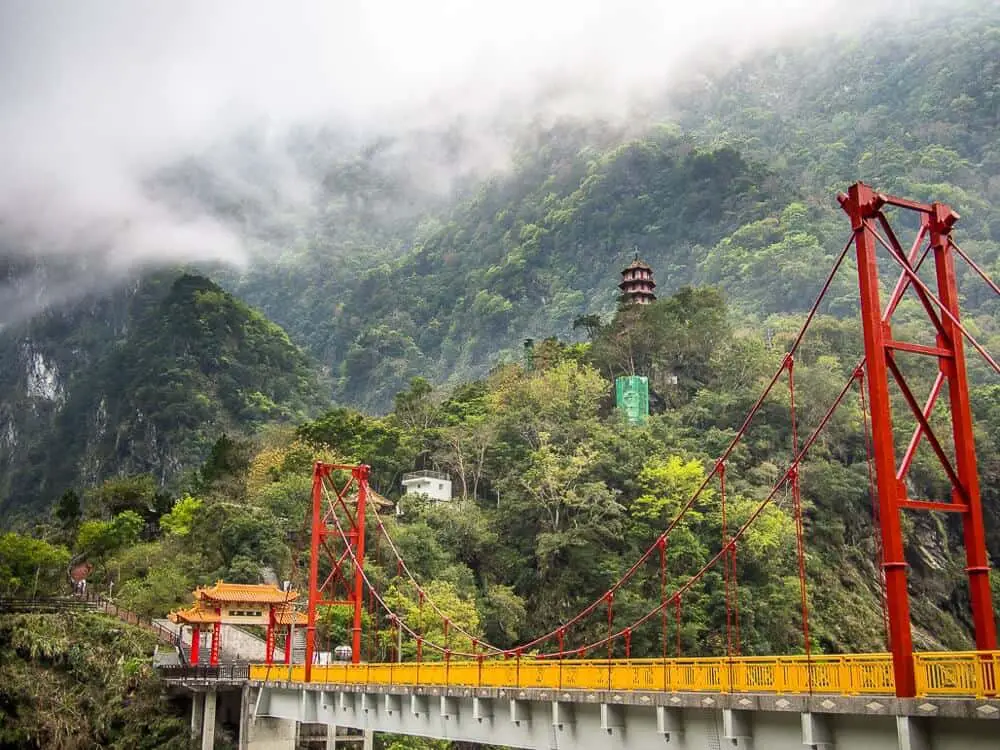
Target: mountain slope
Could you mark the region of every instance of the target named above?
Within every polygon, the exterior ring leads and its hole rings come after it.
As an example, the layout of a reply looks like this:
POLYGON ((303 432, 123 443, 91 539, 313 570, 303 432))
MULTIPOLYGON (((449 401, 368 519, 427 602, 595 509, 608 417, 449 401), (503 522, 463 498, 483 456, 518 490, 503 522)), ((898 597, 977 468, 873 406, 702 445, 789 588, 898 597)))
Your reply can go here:
POLYGON ((111 474, 151 472, 162 482, 202 460, 223 431, 250 429, 266 421, 299 419, 322 403, 318 378, 305 356, 278 327, 201 276, 162 274, 141 280, 134 288, 62 311, 46 313, 20 329, 5 331, 0 339, 0 359, 11 364, 0 376, 0 481, 0 509, 7 512, 49 502, 77 482, 91 483, 111 474))
POLYGON ((570 333, 574 319, 585 312, 613 310, 618 269, 630 260, 634 246, 657 268, 659 283, 673 289, 691 279, 694 247, 716 242, 742 224, 764 216, 771 205, 765 185, 772 179, 765 168, 748 162, 732 149, 695 149, 689 140, 667 130, 608 149, 591 149, 580 135, 551 133, 543 151, 528 158, 512 174, 485 185, 476 196, 456 209, 446 224, 398 262, 369 272, 342 301, 323 354, 339 375, 338 398, 380 411, 414 374, 428 374, 439 380, 481 373, 503 351, 514 352, 523 338, 570 333))
MULTIPOLYGON (((859 178, 906 197, 950 202, 964 216, 958 230, 963 245, 996 274, 1000 274, 1000 154, 994 133, 1000 121, 1000 7, 970 1, 905 15, 849 39, 831 36, 764 52, 715 75, 695 77, 664 94, 659 114, 630 125, 631 141, 619 129, 593 122, 564 122, 523 132, 510 166, 454 207, 398 237, 357 244, 366 262, 320 264, 322 257, 338 257, 324 230, 283 256, 280 277, 266 283, 261 273, 239 284, 273 319, 286 321, 292 337, 332 369, 338 400, 381 412, 394 394, 418 373, 436 381, 479 375, 499 359, 516 357, 522 338, 568 334, 577 315, 612 311, 618 270, 636 248, 653 265, 662 293, 692 282, 720 286, 735 309, 759 323, 767 315, 800 312, 850 232, 834 194, 859 178), (315 299, 320 288, 323 314, 307 318, 289 314, 289 299, 315 299)), ((1000 305, 981 284, 968 284, 967 310, 995 341, 1000 305)), ((856 292, 847 276, 835 290, 835 313, 852 314, 856 292)))

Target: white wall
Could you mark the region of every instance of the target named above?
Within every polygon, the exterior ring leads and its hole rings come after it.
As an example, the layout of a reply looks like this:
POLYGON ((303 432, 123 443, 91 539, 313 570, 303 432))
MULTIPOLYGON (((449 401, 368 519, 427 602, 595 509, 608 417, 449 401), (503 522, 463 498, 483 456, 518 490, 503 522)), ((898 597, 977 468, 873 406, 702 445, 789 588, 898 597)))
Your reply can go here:
POLYGON ((407 494, 419 494, 424 495, 434 500, 443 501, 450 501, 452 498, 452 484, 451 480, 439 479, 424 477, 405 480, 402 483, 407 494))

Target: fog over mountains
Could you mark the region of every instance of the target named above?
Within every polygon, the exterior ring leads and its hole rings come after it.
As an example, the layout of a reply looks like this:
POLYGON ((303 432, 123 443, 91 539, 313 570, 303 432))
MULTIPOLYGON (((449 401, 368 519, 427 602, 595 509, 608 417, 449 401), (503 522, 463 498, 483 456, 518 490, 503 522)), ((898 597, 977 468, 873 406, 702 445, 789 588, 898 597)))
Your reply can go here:
POLYGON ((349 155, 386 137, 395 140, 393 155, 423 189, 447 190, 456 176, 489 173, 509 167, 511 133, 519 126, 569 115, 628 123, 642 118, 670 82, 793 38, 807 39, 834 23, 847 32, 888 5, 854 0, 765 0, 751 4, 729 0, 680 5, 670 2, 549 1, 407 3, 397 0, 329 4, 318 1, 197 3, 107 2, 69 5, 47 1, 7 4, 0 11, 0 156, 0 244, 6 257, 43 264, 0 287, 0 325, 23 319, 40 310, 164 264, 195 262, 239 266, 255 256, 277 253, 260 226, 276 222, 299 229, 315 219, 318 182, 310 155, 295 148, 335 132, 333 152, 349 155), (254 207, 250 217, 221 212, 186 182, 162 177, 192 160, 224 203, 254 207), (461 155, 427 151, 426 141, 446 134, 462 138, 461 155))

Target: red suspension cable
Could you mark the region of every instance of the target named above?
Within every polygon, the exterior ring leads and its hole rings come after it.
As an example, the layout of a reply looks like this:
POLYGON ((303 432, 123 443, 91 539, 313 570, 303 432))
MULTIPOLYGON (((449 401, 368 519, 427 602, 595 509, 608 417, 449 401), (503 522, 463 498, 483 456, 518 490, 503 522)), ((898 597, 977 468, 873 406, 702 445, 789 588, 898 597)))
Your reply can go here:
POLYGON ((612 659, 613 653, 613 640, 612 636, 613 630, 613 620, 614 616, 613 607, 614 594, 610 592, 606 595, 607 605, 607 616, 608 636, 607 640, 608 650, 608 660, 612 659))
POLYGON ((726 464, 722 463, 719 470, 721 505, 721 525, 722 547, 727 554, 723 562, 723 566, 726 632, 726 650, 727 656, 732 656, 732 620, 730 582, 730 566, 728 550, 728 540, 726 492, 726 464))
MULTIPOLYGON (((695 504, 714 477, 721 463, 727 460, 743 438, 754 418, 786 369, 783 362, 745 418, 739 430, 703 481, 670 522, 659 538, 666 538, 695 504)), ((606 599, 607 594, 613 594, 629 582, 658 548, 659 537, 610 589, 561 625, 546 633, 517 647, 523 650, 528 650, 556 637, 560 629, 568 628, 594 613, 606 599)), ((854 240, 853 233, 837 258, 789 350, 789 355, 794 355, 798 349, 854 240)), ((400 568, 408 573, 408 569, 386 532, 386 539, 400 563, 400 568)), ((482 642, 483 646, 499 654, 504 653, 504 649, 482 642)), ((429 600, 431 607, 437 607, 429 600)))
POLYGON ((667 623, 666 600, 666 577, 667 539, 664 538, 659 540, 660 558, 660 594, 662 613, 662 656, 665 660, 667 656, 667 623))
POLYGON ((682 611, 681 596, 679 592, 675 597, 675 622, 676 644, 676 654, 677 658, 681 657, 682 648, 681 641, 681 629, 682 611))
POLYGON ((742 655, 742 644, 740 628, 740 614, 737 563, 737 540, 733 539, 730 543, 730 555, 732 571, 731 573, 734 619, 734 645, 736 656, 742 655))
MULTIPOLYGON (((807 589, 804 540, 803 517, 801 499, 798 460, 793 464, 793 470, 790 477, 791 481, 794 509, 801 606, 802 626, 805 653, 808 659, 811 655, 811 646, 809 628, 808 594, 807 589)), ((793 456, 799 453, 797 418, 795 399, 794 358, 790 355, 787 360, 789 389, 793 456)), ((853 374, 849 385, 854 382, 853 374)))
MULTIPOLYGON (((443 619, 447 617, 446 613, 440 609, 433 599, 427 596, 423 589, 410 570, 379 516, 376 515, 376 522, 386 543, 396 560, 397 566, 397 577, 405 576, 418 592, 418 594, 426 599, 427 603, 436 614, 443 619)), ((459 634, 471 639, 477 639, 483 648, 494 653, 494 655, 501 655, 504 650, 485 641, 466 631, 457 625, 452 625, 459 634)))
POLYGON ((1000 286, 978 265, 954 242, 950 241, 951 246, 996 294, 1000 296, 1000 286))
POLYGON ((420 635, 417 642, 417 657, 418 663, 421 659, 422 653, 423 634, 425 631, 425 627, 423 614, 424 594, 422 590, 418 590, 418 623, 420 635))
MULTIPOLYGON (((774 484, 766 497, 760 502, 747 519, 732 536, 732 540, 740 540, 771 503, 778 492, 790 482, 799 465, 811 449, 855 382, 853 373, 826 412, 815 429, 804 442, 790 465, 774 484)), ((721 550, 709 560, 700 569, 675 591, 671 598, 677 605, 677 620, 680 624, 680 597, 702 579, 708 571, 722 560, 727 550, 721 550)), ((660 612, 662 606, 658 605, 628 626, 631 631, 636 630, 660 612)), ((607 639, 602 639, 574 650, 577 653, 604 646, 607 639)), ((624 630, 612 633, 611 638, 623 637, 624 630)), ((549 658, 557 656, 555 653, 541 654, 540 658, 549 658)), ((680 631, 678 627, 678 642, 680 631)))

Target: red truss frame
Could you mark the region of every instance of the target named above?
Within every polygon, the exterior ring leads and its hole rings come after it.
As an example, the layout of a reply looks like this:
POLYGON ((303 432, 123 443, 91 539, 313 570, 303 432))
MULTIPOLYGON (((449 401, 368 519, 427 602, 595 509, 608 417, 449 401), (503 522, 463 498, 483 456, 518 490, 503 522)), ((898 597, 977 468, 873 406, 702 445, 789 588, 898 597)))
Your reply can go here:
POLYGON ((362 618, 364 603, 363 589, 364 583, 359 567, 363 565, 365 553, 365 518, 370 468, 366 465, 342 465, 317 462, 314 467, 312 495, 312 511, 306 652, 306 681, 311 680, 311 669, 314 657, 317 610, 320 606, 340 605, 353 607, 352 643, 352 661, 359 664, 361 653, 362 618), (325 555, 331 567, 324 580, 319 581, 319 566, 321 555, 325 555), (337 513, 350 547, 345 547, 336 523, 328 524, 337 513), (349 477, 342 487, 334 482, 335 472, 349 472, 349 477), (343 571, 345 564, 353 569, 353 579, 349 581, 343 571))
POLYGON ((996 650, 996 629, 992 600, 963 341, 951 232, 959 216, 949 206, 938 203, 924 204, 879 193, 860 181, 837 198, 851 220, 857 257, 876 474, 890 640, 897 696, 910 698, 916 693, 904 543, 901 527, 902 509, 954 512, 962 515, 970 598, 977 650, 996 650), (895 340, 891 329, 891 309, 883 316, 880 299, 877 261, 879 244, 904 271, 891 298, 895 300, 911 287, 921 304, 936 344, 931 346, 895 340), (931 500, 908 498, 906 480, 920 441, 926 440, 951 484, 951 497, 931 500), (938 375, 924 404, 919 403, 897 363, 897 352, 934 357, 938 365, 938 375), (901 462, 897 463, 889 385, 890 375, 918 423, 901 462), (888 206, 919 214, 920 227, 908 253, 903 249, 882 209, 888 206), (940 433, 929 421, 945 385, 955 460, 946 453, 940 433), (933 254, 937 293, 916 274, 926 253, 933 254), (930 247, 921 255, 926 240, 930 247))

